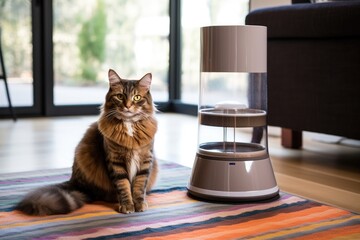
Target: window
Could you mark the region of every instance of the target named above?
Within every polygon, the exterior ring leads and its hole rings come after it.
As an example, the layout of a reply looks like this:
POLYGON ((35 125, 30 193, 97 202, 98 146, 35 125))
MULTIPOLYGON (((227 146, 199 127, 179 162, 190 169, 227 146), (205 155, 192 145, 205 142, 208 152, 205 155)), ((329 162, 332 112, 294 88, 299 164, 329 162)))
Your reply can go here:
POLYGON ((155 101, 168 101, 168 92, 169 30, 168 0, 153 0, 150 5, 147 0, 117 1, 93 0, 86 1, 54 0, 53 5, 54 80, 54 105, 101 104, 108 89, 107 70, 112 67, 121 77, 128 79, 139 79, 148 72, 152 72, 153 77, 152 86, 152 93, 155 101))
MULTIPOLYGON (((0 21, 1 41, 5 67, 10 94, 13 106, 16 107, 34 106, 33 91, 33 69, 32 60, 33 50, 32 46, 31 7, 31 1, 27 0, 4 0, 0 2, 0 21)), ((5 92, 4 82, 0 79, 0 107, 8 107, 8 101, 5 92)))
MULTIPOLYGON (((108 88, 107 72, 110 67, 116 70, 121 77, 132 79, 139 79, 148 72, 153 73, 152 91, 153 97, 161 111, 172 111, 193 114, 197 112, 200 54, 200 27, 211 25, 232 25, 243 24, 248 8, 248 0, 154 0, 150 1, 144 0, 89 0, 85 1, 57 0, 36 1, 26 0, 0 0, 0 25, 3 30, 3 49, 5 57, 12 101, 18 116, 35 116, 96 114, 108 88)), ((3 84, 0 79, 0 110, 8 107, 3 84)), ((0 116, 10 116, 9 111, 0 111, 0 116)))

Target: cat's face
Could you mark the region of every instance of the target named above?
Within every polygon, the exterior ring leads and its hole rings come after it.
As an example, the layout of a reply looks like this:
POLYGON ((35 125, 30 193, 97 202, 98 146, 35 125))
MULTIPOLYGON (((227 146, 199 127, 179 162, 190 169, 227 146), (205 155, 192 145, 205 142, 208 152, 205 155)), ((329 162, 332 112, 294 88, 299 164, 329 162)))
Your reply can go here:
POLYGON ((147 117, 153 114, 154 108, 150 92, 150 88, 152 77, 150 73, 147 74, 139 80, 128 80, 122 79, 118 76, 116 72, 110 69, 108 74, 110 87, 108 92, 106 96, 106 100, 103 106, 103 114, 110 119, 116 119, 128 121, 137 121, 147 117))

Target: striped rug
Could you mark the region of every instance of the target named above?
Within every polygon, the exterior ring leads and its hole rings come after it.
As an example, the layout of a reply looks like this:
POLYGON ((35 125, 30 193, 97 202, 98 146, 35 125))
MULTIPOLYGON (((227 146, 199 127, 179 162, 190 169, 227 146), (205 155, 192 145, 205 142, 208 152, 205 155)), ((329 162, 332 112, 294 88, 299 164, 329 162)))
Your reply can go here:
POLYGON ((86 205, 82 208, 70 214, 44 217, 30 217, 13 210, 13 206, 27 192, 32 189, 43 185, 61 182, 68 179, 70 175, 70 169, 62 169, 0 175, 0 239, 135 239, 287 239, 360 239, 360 215, 284 193, 276 201, 265 203, 227 204, 210 203, 199 201, 189 198, 185 187, 190 176, 190 169, 168 162, 162 162, 160 178, 155 189, 148 197, 149 209, 145 212, 126 215, 117 213, 111 205, 100 202, 86 205))

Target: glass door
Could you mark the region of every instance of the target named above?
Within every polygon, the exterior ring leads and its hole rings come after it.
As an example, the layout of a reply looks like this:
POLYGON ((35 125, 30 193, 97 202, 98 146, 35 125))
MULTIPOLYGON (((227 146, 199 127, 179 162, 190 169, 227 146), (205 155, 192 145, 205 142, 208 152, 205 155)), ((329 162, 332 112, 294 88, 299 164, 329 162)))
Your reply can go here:
MULTIPOLYGON (((169 9, 169 0, 155 0, 150 3, 146 0, 122 0, 116 1, 104 0, 73 1, 69 0, 0 0, 0 26, 2 30, 2 44, 11 98, 17 116, 37 116, 95 114, 99 112, 99 106, 103 101, 108 88, 107 73, 109 68, 116 70, 120 76, 129 79, 139 79, 148 72, 153 74, 152 91, 155 102, 167 102, 169 98, 169 32, 170 28, 169 9)), ((9 117, 8 104, 5 92, 4 82, 0 80, 0 117, 9 117)))
MULTIPOLYGON (((1 39, 2 49, 5 67, 11 100, 17 114, 40 114, 40 109, 39 104, 40 94, 37 94, 36 86, 40 84, 37 70, 34 69, 37 67, 37 62, 33 60, 37 50, 38 42, 34 36, 38 29, 34 24, 38 21, 36 12, 40 10, 29 0, 0 0, 0 17, 1 39)), ((0 79, 0 116, 8 115, 8 101, 6 97, 5 85, 3 79, 0 79)))
POLYGON ((152 91, 154 101, 168 101, 169 30, 169 0, 153 0, 150 5, 148 0, 117 1, 103 0, 74 1, 70 0, 53 0, 52 7, 53 17, 52 37, 53 49, 53 107, 79 107, 87 105, 100 105, 103 101, 108 88, 107 72, 109 68, 113 69, 122 77, 128 79, 139 79, 148 72, 153 74, 152 91))
MULTIPOLYGON (((116 70, 120 76, 129 79, 138 79, 150 71, 153 75, 152 90, 153 97, 158 106, 163 104, 164 108, 159 110, 166 111, 168 106, 171 111, 178 112, 179 103, 192 111, 198 100, 200 27, 207 25, 236 24, 243 24, 248 8, 248 0, 216 0, 212 1, 202 0, 152 0, 150 4, 149 0, 91 0, 83 1, 61 0, 0 0, 0 26, 2 30, 3 49, 11 96, 16 113, 20 116, 26 115, 35 116, 97 114, 108 89, 107 72, 109 68, 116 70)), ((0 116, 10 116, 3 82, 0 78, 0 116)))

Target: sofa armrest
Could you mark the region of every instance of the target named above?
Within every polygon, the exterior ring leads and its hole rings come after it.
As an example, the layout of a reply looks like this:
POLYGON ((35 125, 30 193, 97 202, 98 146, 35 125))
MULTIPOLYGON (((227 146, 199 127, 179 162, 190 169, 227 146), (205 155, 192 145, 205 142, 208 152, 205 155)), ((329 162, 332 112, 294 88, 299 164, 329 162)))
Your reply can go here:
POLYGON ((359 25, 360 21, 360 1, 346 1, 344 2, 335 2, 311 4, 296 4, 277 7, 258 9, 253 11, 248 14, 245 21, 247 25, 263 25, 268 27, 268 38, 317 38, 360 37, 360 29, 359 25))

